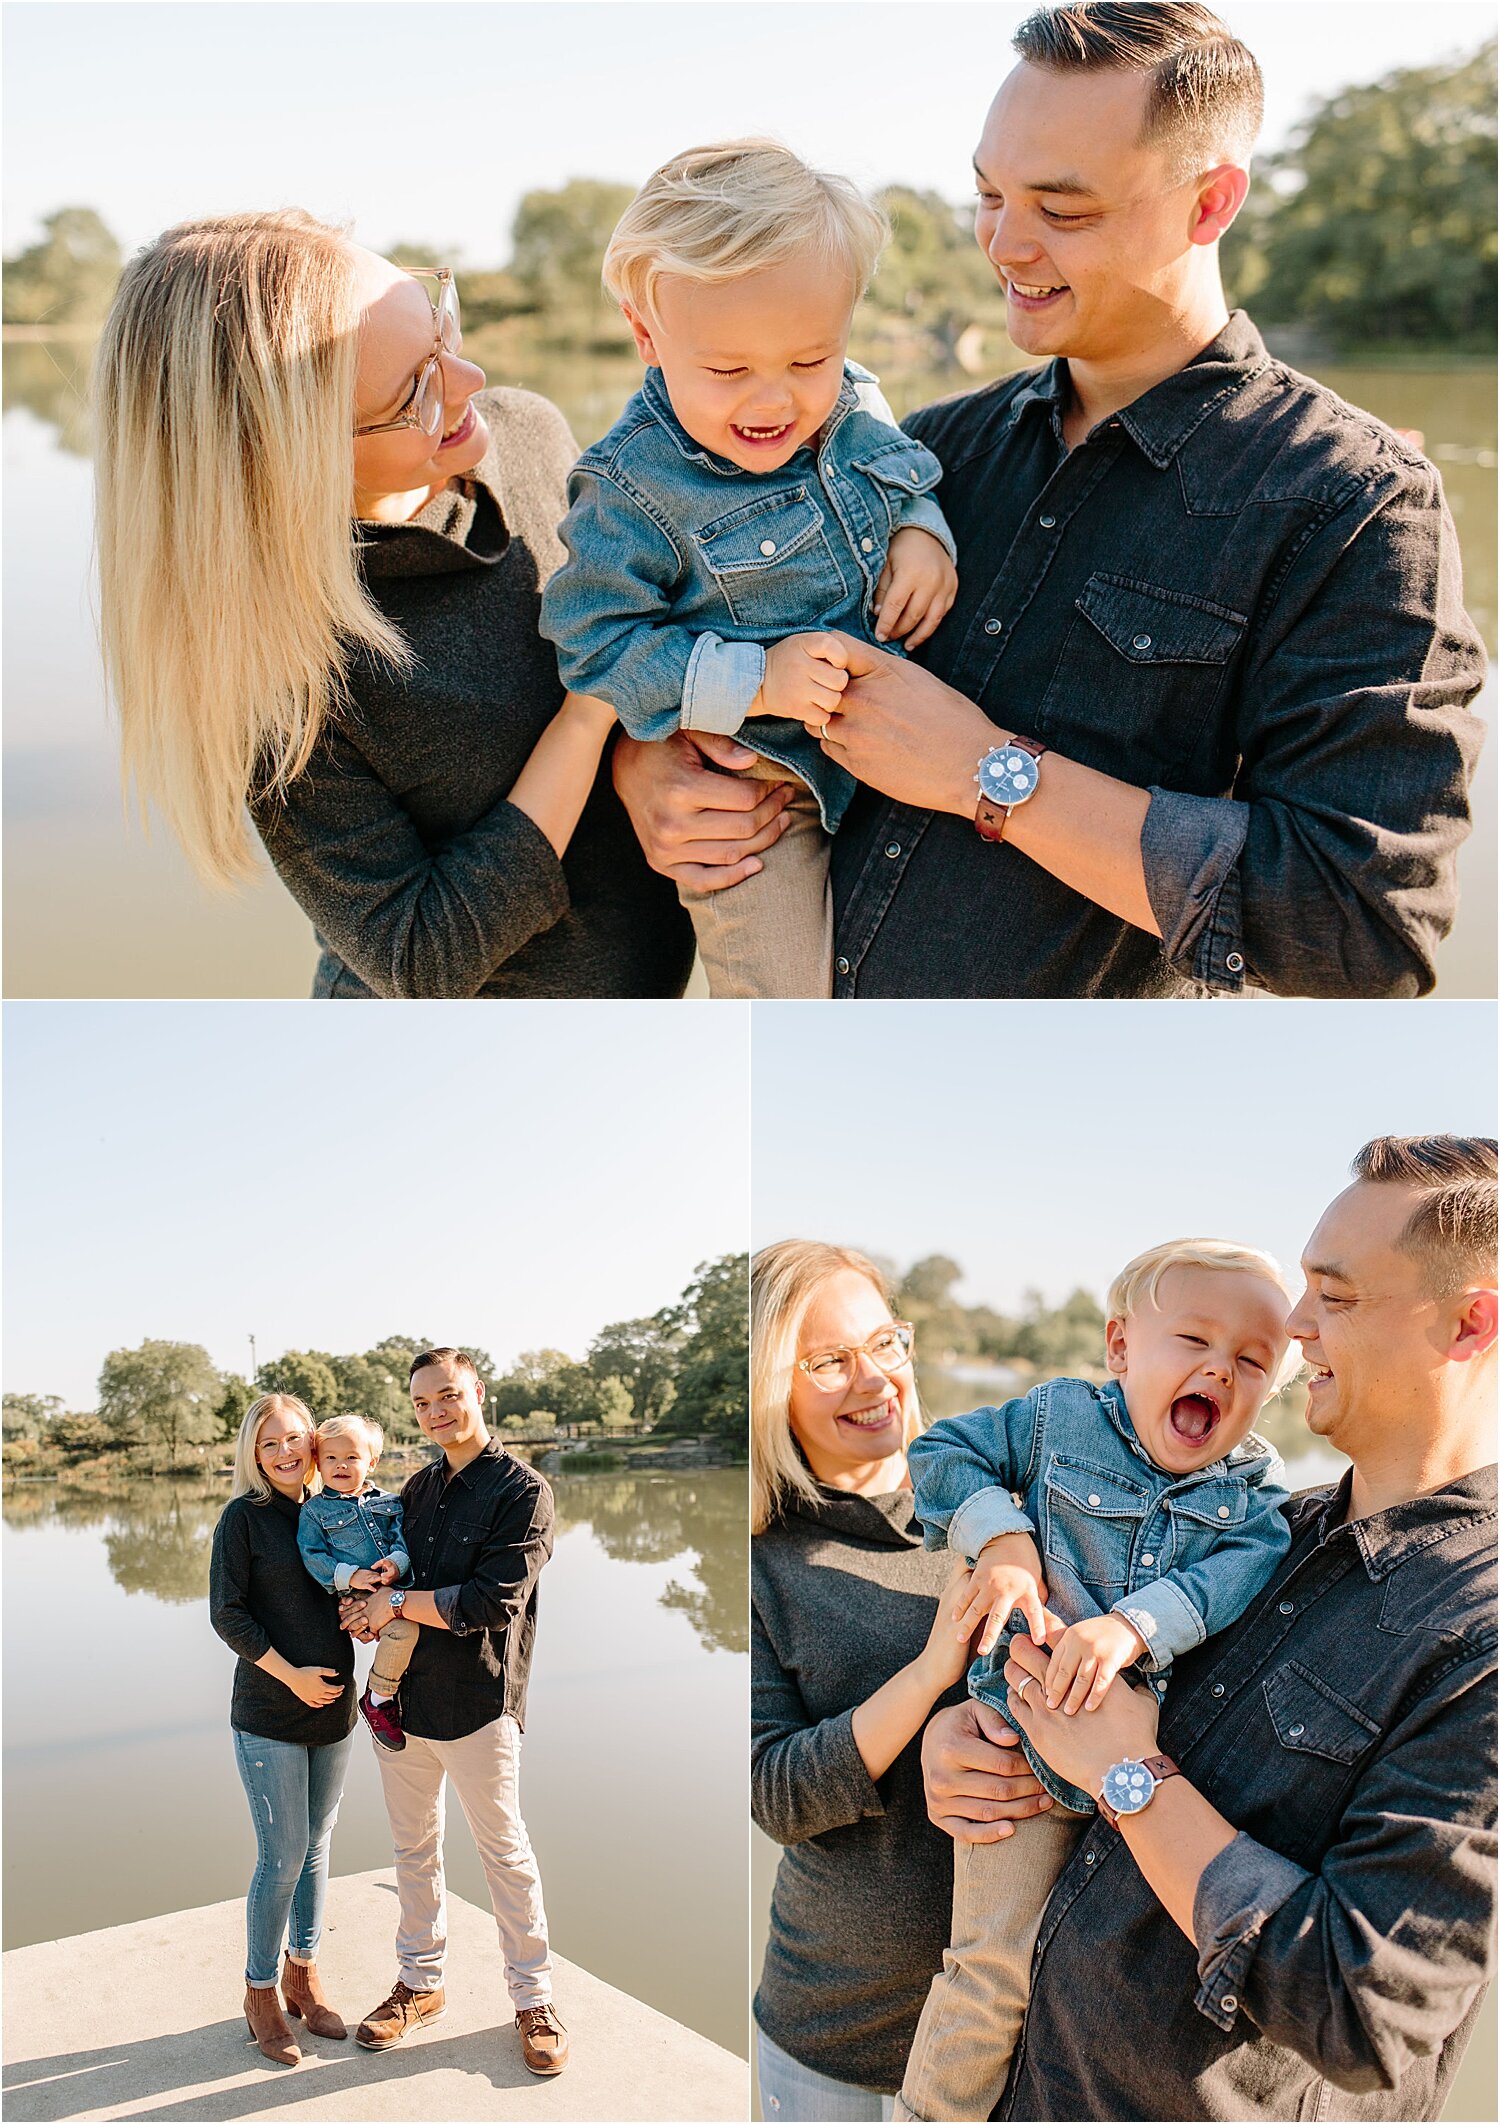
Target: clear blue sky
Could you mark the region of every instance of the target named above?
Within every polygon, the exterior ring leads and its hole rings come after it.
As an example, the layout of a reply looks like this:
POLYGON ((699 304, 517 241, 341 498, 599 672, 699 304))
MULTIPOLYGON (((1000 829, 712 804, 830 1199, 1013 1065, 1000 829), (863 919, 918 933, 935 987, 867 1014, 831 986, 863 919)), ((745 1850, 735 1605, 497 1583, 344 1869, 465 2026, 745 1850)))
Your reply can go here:
POLYGON ((1195 1232, 1266 1246, 1290 1268, 1360 1145, 1376 1133, 1495 1133, 1495 1010, 1485 1003, 1076 1003, 974 1004, 756 1005, 753 1024, 754 1245, 791 1235, 826 1238, 909 1263, 939 1251, 964 1267, 963 1301, 1013 1307, 1031 1285, 1055 1302, 1080 1283, 1101 1296, 1115 1270, 1146 1245, 1195 1232))
POLYGON ((654 1311, 685 1288, 698 1261, 743 1248, 747 1223, 746 1014, 740 1007, 628 1003, 389 1004, 346 1013, 292 1003, 9 1004, 6 1009, 5 1387, 62 1394, 73 1407, 93 1407, 98 1366, 109 1349, 156 1337, 202 1342, 220 1367, 247 1371, 251 1331, 262 1362, 290 1346, 357 1351, 394 1332, 480 1342, 503 1364, 525 1348, 556 1346, 578 1356, 605 1323, 654 1311))
MULTIPOLYGON (((869 185, 899 179, 961 198, 987 99, 1011 63, 1008 37, 1029 8, 980 0, 843 0, 843 4, 665 4, 473 0, 475 4, 108 4, 21 0, 5 7, 4 249, 33 240, 40 216, 64 204, 93 204, 129 246, 188 215, 291 203, 356 223, 359 236, 378 248, 409 237, 446 244, 482 263, 499 262, 520 194, 583 174, 638 183, 664 156, 695 141, 765 130, 869 185)), ((1307 0, 1307 4, 1225 3, 1222 15, 1256 50, 1268 83, 1267 147, 1278 145, 1312 98, 1392 69, 1472 51, 1494 27, 1493 6, 1470 0, 1307 0)))

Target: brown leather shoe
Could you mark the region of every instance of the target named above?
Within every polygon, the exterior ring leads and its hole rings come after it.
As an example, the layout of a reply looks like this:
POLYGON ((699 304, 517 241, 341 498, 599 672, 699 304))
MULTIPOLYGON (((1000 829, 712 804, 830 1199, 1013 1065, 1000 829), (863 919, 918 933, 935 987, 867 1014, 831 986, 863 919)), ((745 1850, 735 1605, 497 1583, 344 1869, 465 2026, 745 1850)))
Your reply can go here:
POLYGON ((266 2059, 281 2065, 292 2067, 302 2062, 300 2049, 285 2022, 275 1987, 260 1988, 247 1985, 244 2003, 245 2016, 252 2036, 266 2059))
POLYGON ((524 2062, 533 2074, 548 2076, 560 2073, 568 2062, 569 2046, 567 2034, 551 2002, 544 2005, 523 2009, 516 2014, 516 2026, 520 2032, 524 2062))
POLYGON ((287 2015, 304 2020, 311 2034, 334 2039, 346 2039, 347 2028, 339 2015, 332 2009, 323 1993, 315 1964, 298 1964, 288 1953, 284 1957, 281 1985, 282 1997, 287 2015))
POLYGON ((416 1993, 398 1979, 389 1996, 356 2029, 356 2041, 363 2047, 377 2051, 393 2047, 412 2029, 442 2016, 447 2011, 443 1987, 416 1993))

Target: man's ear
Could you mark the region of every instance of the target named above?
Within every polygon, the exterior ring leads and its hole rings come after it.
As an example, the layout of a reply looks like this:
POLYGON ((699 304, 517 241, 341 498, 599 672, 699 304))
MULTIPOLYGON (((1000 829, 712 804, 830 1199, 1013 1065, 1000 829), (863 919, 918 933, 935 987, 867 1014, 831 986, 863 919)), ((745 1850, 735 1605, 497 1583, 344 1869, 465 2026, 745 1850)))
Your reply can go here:
POLYGON ((1120 1377, 1125 1376, 1127 1367, 1126 1326, 1124 1319, 1110 1319, 1106 1326, 1106 1357, 1107 1367, 1111 1374, 1120 1377))
POLYGON ((1199 246, 1217 242, 1226 232, 1240 211, 1248 192, 1249 176, 1246 170, 1234 164, 1223 164, 1210 171, 1200 183, 1194 204, 1194 217, 1189 233, 1189 241, 1199 246))
POLYGON ((1500 1301, 1494 1288, 1477 1288, 1465 1293, 1457 1306, 1452 1320, 1449 1356, 1453 1361, 1466 1362, 1484 1355, 1494 1348, 1500 1323, 1500 1301))
POLYGON ((476 1375, 475 1393, 477 1401, 482 1404, 485 1398, 485 1381, 476 1375))
POLYGON ((648 323, 628 302, 622 302, 621 307, 624 316, 632 331, 638 351, 646 365, 661 366, 655 349, 648 323))

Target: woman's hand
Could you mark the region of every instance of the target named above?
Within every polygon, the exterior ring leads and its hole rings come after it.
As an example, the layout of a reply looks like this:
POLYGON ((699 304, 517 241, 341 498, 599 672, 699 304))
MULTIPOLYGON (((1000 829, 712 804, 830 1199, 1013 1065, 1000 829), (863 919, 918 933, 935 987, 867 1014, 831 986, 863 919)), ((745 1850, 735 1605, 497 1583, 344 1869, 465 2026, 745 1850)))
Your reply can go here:
POLYGON ((324 1708, 338 1700, 343 1693, 343 1682, 336 1669, 309 1666, 291 1669, 286 1678, 286 1685, 310 1708, 324 1708))
POLYGON ((1014 1833, 1014 1822, 1050 1809, 1053 1803, 1027 1765, 1013 1729, 989 1706, 971 1698, 962 1705, 939 1711, 929 1723, 923 1736, 922 1757, 929 1816, 935 1826, 960 1842, 984 1843, 1002 1840, 1014 1833))
POLYGON ((370 1626, 365 1598, 345 1596, 339 1603, 339 1625, 358 1641, 367 1643, 374 1642, 378 1632, 370 1626))
POLYGON ((940 1597, 928 1641, 916 1663, 930 1692, 929 1702, 934 1702, 962 1679, 971 1661, 970 1639, 978 1618, 966 1630, 959 1621, 968 1604, 973 1573, 961 1563, 951 1575, 940 1597))
POLYGON ((621 735, 612 753, 613 780, 650 866, 691 892, 716 891, 737 883, 763 868, 758 856, 786 830, 781 815, 794 789, 791 783, 769 784, 731 771, 752 764, 757 755, 728 737, 701 732, 679 734, 657 743, 642 743, 621 735))
POLYGON ((1157 1752, 1158 1701, 1149 1689, 1111 1686, 1098 1708, 1075 1717, 1048 1707, 1044 1692, 1050 1653, 1022 1638, 1013 1639, 1004 1675, 1010 1687, 1011 1716, 1042 1759, 1064 1779, 1096 1797, 1108 1767, 1125 1758, 1140 1760, 1157 1752))

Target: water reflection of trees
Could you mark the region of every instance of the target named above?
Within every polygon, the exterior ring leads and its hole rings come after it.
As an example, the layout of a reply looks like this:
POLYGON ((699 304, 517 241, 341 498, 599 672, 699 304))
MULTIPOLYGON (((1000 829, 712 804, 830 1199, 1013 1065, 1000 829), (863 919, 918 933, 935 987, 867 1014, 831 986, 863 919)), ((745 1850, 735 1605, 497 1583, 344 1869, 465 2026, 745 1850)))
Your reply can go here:
POLYGON ((92 342, 66 339, 42 342, 7 342, 3 354, 3 408, 21 406, 54 428, 59 446, 70 454, 85 457, 90 454, 87 397, 89 367, 93 352, 92 342))
POLYGON ((747 1589, 748 1539, 746 1481, 741 1471, 720 1469, 700 1473, 623 1474, 556 1478, 554 1483, 559 1531, 586 1524, 610 1558, 628 1562, 658 1562, 690 1556, 695 1585, 672 1580, 660 1598, 663 1606, 685 1614, 705 1648, 744 1652, 748 1646, 747 1589))
POLYGON ((52 1523, 75 1529, 101 1527, 108 1566, 116 1583, 127 1593, 143 1592, 169 1604, 188 1604, 207 1599, 212 1532, 226 1500, 219 1491, 157 1481, 108 1490, 79 1490, 27 1484, 6 1489, 3 1520, 8 1527, 52 1523))

